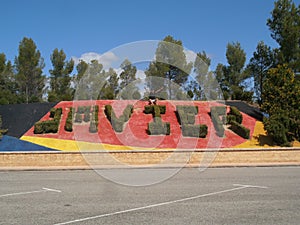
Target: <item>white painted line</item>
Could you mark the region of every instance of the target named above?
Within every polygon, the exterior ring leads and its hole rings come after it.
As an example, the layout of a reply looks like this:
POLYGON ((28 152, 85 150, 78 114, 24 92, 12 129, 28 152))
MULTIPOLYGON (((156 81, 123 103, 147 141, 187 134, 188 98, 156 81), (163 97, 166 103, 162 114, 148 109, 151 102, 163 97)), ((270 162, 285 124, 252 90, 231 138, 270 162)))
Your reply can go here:
POLYGON ((59 190, 52 189, 46 188, 42 188, 42 190, 30 191, 24 192, 10 193, 8 194, 0 195, 0 198, 3 197, 15 196, 20 195, 32 194, 37 193, 48 192, 52 191, 50 192, 62 192, 59 190))
POLYGON ((250 185, 236 184, 233 184, 233 186, 237 186, 251 188, 255 188, 266 189, 269 187, 264 186, 260 186, 250 185))
POLYGON ((75 223, 80 222, 107 217, 125 213, 137 211, 156 207, 172 204, 181 202, 188 201, 201 198, 220 194, 225 193, 231 192, 243 189, 250 188, 263 188, 259 186, 246 185, 238 184, 234 184, 234 186, 239 186, 234 188, 233 188, 215 192, 189 197, 176 200, 159 203, 146 206, 129 209, 125 210, 108 213, 90 217, 83 218, 75 220, 59 223, 53 225, 63 225, 75 223))
POLYGON ((46 191, 56 192, 60 193, 63 191, 60 190, 52 189, 44 187, 42 189, 46 191))

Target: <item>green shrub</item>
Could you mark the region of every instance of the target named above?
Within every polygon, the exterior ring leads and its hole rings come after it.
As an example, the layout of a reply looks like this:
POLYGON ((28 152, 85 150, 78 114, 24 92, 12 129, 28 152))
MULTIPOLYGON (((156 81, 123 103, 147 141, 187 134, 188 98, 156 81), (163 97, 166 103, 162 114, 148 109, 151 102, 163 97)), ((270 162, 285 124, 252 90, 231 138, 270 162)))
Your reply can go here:
POLYGON ((160 113, 161 114, 165 114, 166 112, 166 106, 164 105, 146 105, 144 108, 144 113, 147 114, 152 114, 154 112, 154 108, 155 108, 159 107, 160 113))
POLYGON ((226 124, 231 124, 232 122, 236 122, 236 116, 234 115, 227 115, 226 119, 226 121, 227 119, 226 124))
POLYGON ((65 131, 70 132, 74 131, 73 130, 73 117, 72 119, 73 115, 73 108, 70 108, 70 111, 68 113, 66 122, 64 127, 65 131))
POLYGON ((249 139, 250 134, 250 130, 242 125, 243 124, 240 124, 234 121, 232 121, 230 128, 230 129, 243 138, 248 139, 249 139))
POLYGON ((211 107, 211 114, 212 112, 213 111, 219 115, 219 116, 224 115, 226 115, 226 107, 224 106, 215 106, 211 107))
POLYGON ((116 132, 122 132, 123 130, 124 123, 128 121, 132 114, 133 110, 133 105, 127 105, 123 112, 123 113, 118 119, 116 116, 111 105, 105 105, 105 109, 104 111, 108 120, 109 120, 113 128, 116 132))
POLYGON ((163 122, 162 123, 161 118, 157 118, 156 121, 148 123, 148 131, 149 135, 170 135, 170 123, 168 122, 163 122))
POLYGON ((42 134, 44 132, 43 123, 44 122, 36 122, 34 126, 34 134, 42 134))
POLYGON ((230 107, 230 111, 228 115, 232 115, 235 116, 235 121, 240 124, 241 124, 243 119, 242 115, 238 109, 236 107, 232 106, 230 107))
POLYGON ((53 118, 54 118, 54 116, 56 112, 56 108, 51 108, 50 111, 50 116, 48 117, 53 118))
POLYGON ((89 122, 90 120, 90 112, 88 111, 87 110, 84 114, 83 122, 84 121, 85 122, 89 122))
POLYGON ((75 122, 78 123, 82 123, 82 115, 78 113, 76 113, 75 116, 75 122))
POLYGON ((176 106, 176 111, 180 111, 181 110, 185 112, 186 113, 190 113, 195 115, 198 114, 198 106, 191 106, 180 105, 176 106))
POLYGON ((211 107, 210 115, 216 131, 216 133, 219 137, 223 137, 225 132, 224 126, 223 125, 223 121, 219 117, 225 115, 226 111, 226 108, 221 106, 222 107, 218 106, 219 107, 211 107))
POLYGON ((89 132, 92 133, 97 133, 98 131, 98 124, 95 120, 91 120, 93 121, 90 121, 89 132))
POLYGON ((208 128, 207 125, 183 125, 182 128, 182 132, 183 136, 190 137, 196 137, 205 138, 208 132, 208 128))

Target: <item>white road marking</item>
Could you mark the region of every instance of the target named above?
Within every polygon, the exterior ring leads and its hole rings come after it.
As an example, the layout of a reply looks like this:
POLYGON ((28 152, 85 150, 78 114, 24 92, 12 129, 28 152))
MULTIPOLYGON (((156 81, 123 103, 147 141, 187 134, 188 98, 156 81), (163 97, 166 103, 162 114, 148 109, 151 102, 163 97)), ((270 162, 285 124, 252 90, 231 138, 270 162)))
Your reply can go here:
POLYGON ((43 187, 45 188, 42 188, 42 190, 31 191, 23 192, 12 193, 1 195, 0 194, 0 198, 2 197, 6 197, 20 195, 32 194, 36 193, 49 192, 60 192, 58 193, 62 192, 59 190, 47 188, 43 187))
POLYGON ((152 208, 171 204, 188 201, 205 197, 221 194, 240 190, 248 188, 268 188, 266 187, 249 185, 237 184, 232 185, 237 187, 220 191, 208 193, 190 197, 175 200, 171 201, 163 202, 135 208, 109 213, 99 215, 90 217, 83 218, 65 222, 54 224, 55 225, 63 225, 81 222, 106 217, 112 216, 120 214, 142 210, 152 208))

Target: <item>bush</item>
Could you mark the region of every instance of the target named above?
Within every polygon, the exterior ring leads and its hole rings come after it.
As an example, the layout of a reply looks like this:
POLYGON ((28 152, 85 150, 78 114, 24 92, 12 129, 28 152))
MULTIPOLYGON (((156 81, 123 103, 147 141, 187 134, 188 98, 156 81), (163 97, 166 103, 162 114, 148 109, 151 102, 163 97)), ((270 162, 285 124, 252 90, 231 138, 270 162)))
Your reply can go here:
POLYGON ((111 105, 105 105, 105 109, 104 111, 108 120, 109 120, 113 128, 116 132, 122 132, 123 130, 124 123, 128 121, 132 114, 133 110, 133 105, 127 105, 123 112, 123 113, 118 119, 116 116, 111 105))
MULTIPOLYGON (((237 123, 241 124, 243 119, 242 115, 238 109, 236 107, 232 106, 230 107, 230 111, 228 115, 232 115, 235 116, 235 119, 234 119, 237 123)), ((233 118, 232 116, 231 120, 233 118)))
POLYGON ((44 132, 43 123, 44 122, 36 122, 34 126, 34 134, 42 134, 44 132))
POLYGON ((158 118, 153 122, 148 123, 148 131, 149 135, 170 135, 170 123, 168 122, 163 122, 162 123, 161 118, 158 118))
POLYGON ((190 113, 195 115, 198 114, 198 106, 191 106, 179 105, 177 106, 176 107, 176 111, 180 111, 181 110, 185 113, 190 113))
POLYGON ((192 137, 196 137, 205 138, 208 132, 208 128, 207 125, 183 125, 182 128, 182 132, 183 136, 192 137))
POLYGON ((219 137, 223 137, 225 132, 225 130, 223 126, 223 122, 220 118, 220 116, 222 116, 226 114, 226 107, 219 106, 217 107, 211 107, 211 109, 210 113, 212 121, 214 125, 215 131, 216 129, 216 133, 219 137))
POLYGON ((157 108, 158 107, 160 111, 160 114, 165 114, 166 112, 166 106, 164 105, 146 105, 144 108, 144 113, 147 114, 152 114, 154 112, 154 108, 157 108))
POLYGON ((82 115, 77 112, 75 115, 75 122, 78 123, 82 123, 82 115))
POLYGON ((93 119, 90 123, 89 130, 90 133, 97 133, 98 131, 98 123, 94 120, 93 119))
POLYGON ((226 120, 226 124, 231 124, 232 122, 236 122, 236 116, 234 115, 227 115, 226 120))
POLYGON ((51 108, 50 111, 50 116, 48 117, 53 118, 54 118, 54 116, 56 112, 56 108, 51 108))
POLYGON ((57 132, 59 128, 60 121, 62 112, 62 108, 52 108, 50 111, 50 118, 54 118, 52 120, 42 121, 36 122, 34 126, 34 132, 35 134, 50 133, 57 133, 57 132))
POLYGON ((73 117, 72 119, 73 115, 73 108, 70 108, 70 111, 68 113, 67 119, 64 127, 65 131, 72 132, 73 130, 73 117))
POLYGON ((85 111, 83 121, 85 122, 89 122, 90 120, 90 111, 85 111))
POLYGON ((234 121, 232 121, 230 128, 233 131, 240 136, 246 139, 249 139, 250 135, 250 130, 242 125, 234 121))

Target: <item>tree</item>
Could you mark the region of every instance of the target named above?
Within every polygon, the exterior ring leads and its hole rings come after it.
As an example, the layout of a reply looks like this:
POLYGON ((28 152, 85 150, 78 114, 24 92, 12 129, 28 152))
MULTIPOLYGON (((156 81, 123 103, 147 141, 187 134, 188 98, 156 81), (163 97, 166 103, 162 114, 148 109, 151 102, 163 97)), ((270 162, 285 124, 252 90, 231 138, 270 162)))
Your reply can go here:
POLYGON ((278 58, 279 64, 287 63, 295 72, 300 72, 300 5, 296 6, 291 0, 279 0, 274 3, 274 8, 271 14, 271 18, 267 19, 267 24, 271 32, 271 36, 279 45, 279 51, 278 58))
POLYGON ((52 102, 55 101, 71 100, 72 98, 72 92, 73 92, 70 86, 71 83, 71 79, 70 75, 73 70, 74 66, 74 62, 72 59, 68 61, 66 61, 66 55, 63 50, 59 50, 56 48, 51 55, 51 60, 53 67, 53 69, 49 70, 50 74, 50 81, 51 91, 49 92, 48 101, 52 102))
POLYGON ((262 106, 262 110, 268 114, 268 116, 264 121, 264 125, 269 135, 271 135, 276 143, 280 145, 289 145, 291 141, 296 140, 300 140, 300 111, 299 107, 300 97, 300 82, 295 77, 293 70, 286 65, 279 65, 275 68, 271 68, 267 74, 266 80, 263 85, 264 91, 262 94, 263 102, 262 106))
POLYGON ((0 114, 0 142, 3 136, 3 133, 4 135, 7 131, 7 129, 2 129, 2 117, 0 114))
POLYGON ((235 42, 233 43, 228 43, 226 51, 226 55, 228 66, 222 64, 218 64, 215 73, 216 73, 216 77, 222 89, 223 93, 225 99, 229 98, 239 100, 252 100, 251 92, 248 93, 243 85, 243 81, 245 81, 250 75, 244 70, 244 66, 246 61, 246 54, 242 48, 239 42, 235 42))
POLYGON ((171 36, 166 36, 158 45, 156 52, 156 56, 155 61, 151 62, 148 69, 145 73, 149 81, 149 87, 152 91, 158 89, 162 86, 166 87, 164 91, 169 99, 175 99, 178 91, 178 86, 183 88, 188 79, 188 77, 194 63, 187 63, 186 58, 181 40, 176 40, 171 36), (157 82, 155 82, 155 77, 162 78, 157 82))
POLYGON ((5 104, 13 104, 18 102, 18 99, 16 93, 16 89, 17 87, 14 74, 13 71, 13 67, 10 61, 7 61, 4 53, 1 53, 0 56, 0 105, 5 104))
POLYGON ((120 88, 122 89, 129 85, 131 83, 136 80, 136 76, 137 68, 131 64, 131 62, 127 59, 125 59, 121 66, 120 66, 123 70, 120 75, 120 79, 121 83, 120 84, 120 88))
POLYGON ((110 68, 108 72, 106 72, 106 76, 108 77, 104 90, 105 93, 103 97, 105 98, 103 99, 115 99, 119 91, 119 78, 117 74, 114 69, 110 68))
POLYGON ((15 65, 17 73, 17 80, 20 94, 23 99, 25 103, 32 102, 41 101, 44 90, 45 82, 45 76, 41 74, 44 67, 44 61, 41 55, 39 49, 38 51, 35 42, 30 38, 25 38, 19 43, 19 55, 15 59, 15 65))
POLYGON ((269 46, 265 45, 263 41, 262 41, 257 44, 256 50, 253 54, 252 58, 250 60, 249 64, 247 65, 247 69, 251 75, 254 79, 254 90, 259 104, 262 104, 263 84, 267 76, 268 70, 272 67, 273 67, 275 62, 275 58, 274 53, 269 46))

